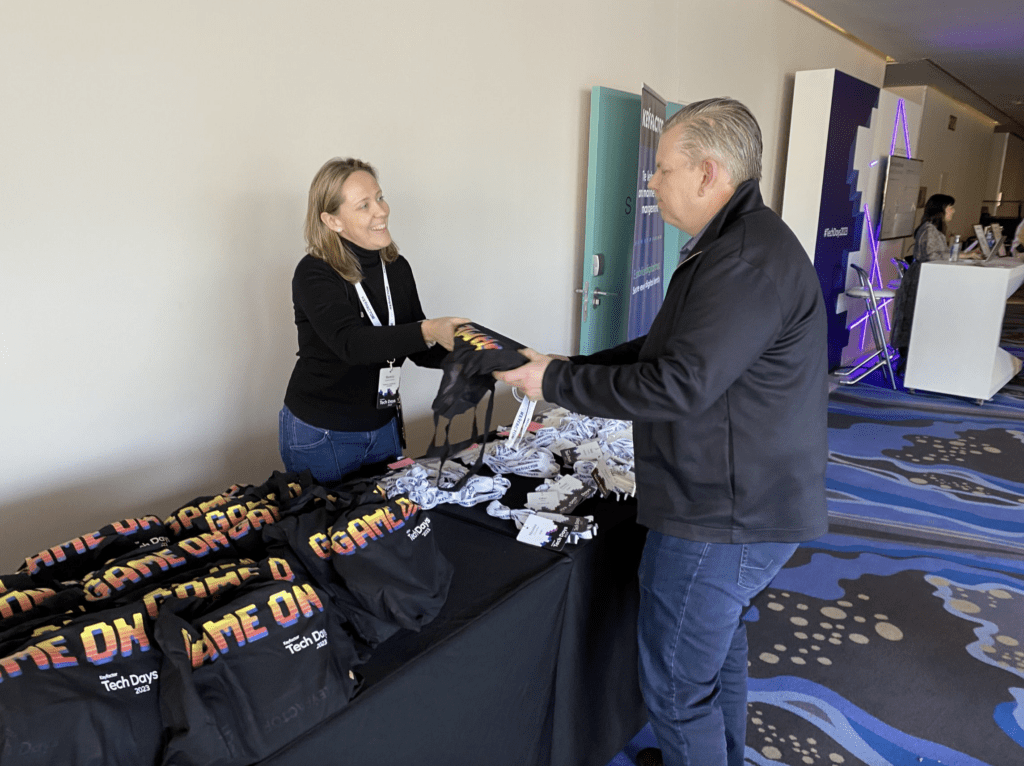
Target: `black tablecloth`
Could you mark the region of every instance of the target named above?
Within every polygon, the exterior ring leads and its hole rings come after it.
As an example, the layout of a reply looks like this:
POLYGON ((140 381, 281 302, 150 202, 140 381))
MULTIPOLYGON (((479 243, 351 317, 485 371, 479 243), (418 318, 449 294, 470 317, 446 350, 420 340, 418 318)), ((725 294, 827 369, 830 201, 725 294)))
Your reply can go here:
POLYGON ((502 766, 606 764, 647 721, 637 682, 636 620, 638 604, 637 568, 646 530, 635 524, 635 504, 591 499, 577 512, 596 516, 600 529, 595 539, 554 551, 516 542, 514 523, 489 517, 483 509, 440 506, 431 511, 433 535, 456 568, 448 599, 440 615, 419 633, 405 631, 380 645, 360 670, 365 679, 363 689, 341 714, 263 762, 267 766, 308 766, 313 763, 365 764, 375 766, 502 766))

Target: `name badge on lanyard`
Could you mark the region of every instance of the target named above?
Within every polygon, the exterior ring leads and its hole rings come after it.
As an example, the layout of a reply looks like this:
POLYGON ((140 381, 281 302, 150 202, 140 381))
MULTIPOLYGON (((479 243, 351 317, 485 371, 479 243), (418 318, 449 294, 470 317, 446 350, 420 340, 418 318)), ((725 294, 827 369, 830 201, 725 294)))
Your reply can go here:
POLYGON ((377 399, 377 408, 382 409, 394 407, 398 405, 399 401, 399 391, 401 368, 393 366, 394 360, 389 360, 389 367, 380 369, 377 399))
MULTIPOLYGON (((400 401, 399 389, 400 383, 401 368, 394 366, 394 359, 388 361, 388 367, 380 369, 376 405, 379 410, 397 406, 400 401)), ((355 283, 355 289, 366 314, 374 326, 381 327, 382 323, 372 306, 361 283, 355 283)), ((395 316, 386 267, 382 260, 382 268, 385 294, 388 310, 388 326, 395 326, 395 316)))

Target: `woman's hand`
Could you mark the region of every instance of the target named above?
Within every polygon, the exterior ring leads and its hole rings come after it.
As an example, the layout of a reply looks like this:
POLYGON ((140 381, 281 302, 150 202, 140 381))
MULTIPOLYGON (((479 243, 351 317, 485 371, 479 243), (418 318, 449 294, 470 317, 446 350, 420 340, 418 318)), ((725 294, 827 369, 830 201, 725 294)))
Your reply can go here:
POLYGON ((439 344, 449 351, 453 349, 455 332, 458 327, 471 321, 467 318, 457 317, 440 317, 421 321, 421 331, 424 339, 428 345, 439 344))

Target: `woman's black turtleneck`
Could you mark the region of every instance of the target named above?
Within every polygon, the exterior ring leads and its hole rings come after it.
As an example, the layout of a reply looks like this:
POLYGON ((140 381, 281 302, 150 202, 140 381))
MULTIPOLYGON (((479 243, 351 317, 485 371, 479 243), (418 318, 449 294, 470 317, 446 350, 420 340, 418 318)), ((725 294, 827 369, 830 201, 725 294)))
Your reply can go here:
POLYGON ((379 250, 368 250, 346 239, 342 239, 348 251, 355 255, 365 276, 368 269, 373 269, 379 267, 382 262, 379 250))
POLYGON ((396 415, 394 408, 377 410, 376 399, 379 371, 391 360, 399 367, 407 356, 421 366, 438 368, 446 352, 441 347, 427 348, 419 324, 425 317, 420 304, 411 268, 402 255, 386 267, 396 319, 393 327, 387 326, 388 316, 381 259, 378 251, 370 251, 346 241, 347 246, 357 258, 363 273, 362 285, 383 327, 375 327, 365 314, 354 286, 341 277, 327 262, 308 254, 298 262, 292 283, 293 300, 299 345, 298 358, 287 388, 285 403, 297 418, 316 427, 340 431, 370 431, 381 427, 396 415))

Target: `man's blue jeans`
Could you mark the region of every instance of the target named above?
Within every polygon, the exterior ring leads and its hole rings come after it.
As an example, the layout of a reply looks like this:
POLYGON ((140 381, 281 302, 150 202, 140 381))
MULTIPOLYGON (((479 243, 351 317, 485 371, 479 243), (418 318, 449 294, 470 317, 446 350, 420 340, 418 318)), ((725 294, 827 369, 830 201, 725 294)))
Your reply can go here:
POLYGON ((286 471, 299 472, 308 468, 318 483, 336 482, 365 464, 390 460, 402 454, 396 417, 380 429, 372 431, 334 431, 313 426, 297 418, 286 406, 279 413, 279 449, 286 471))
POLYGON ((641 591, 638 631, 641 689, 666 766, 743 766, 745 745, 747 690, 747 636, 741 616, 747 606, 770 582, 798 547, 795 543, 720 544, 688 541, 651 530, 648 534, 639 571, 641 591))

